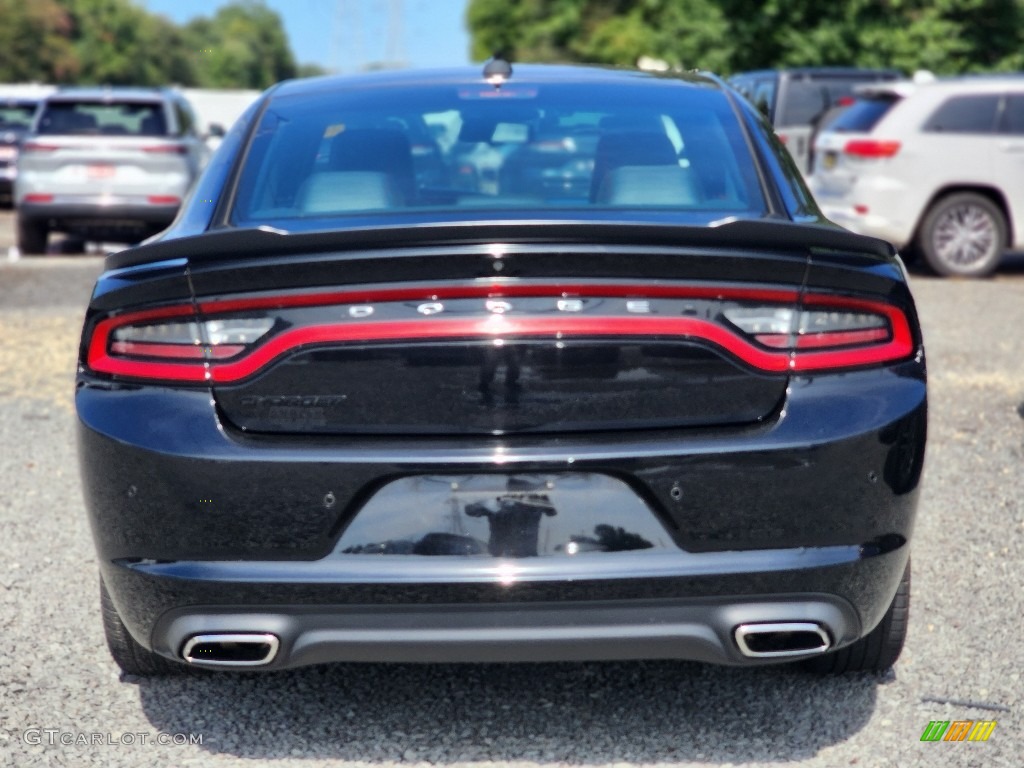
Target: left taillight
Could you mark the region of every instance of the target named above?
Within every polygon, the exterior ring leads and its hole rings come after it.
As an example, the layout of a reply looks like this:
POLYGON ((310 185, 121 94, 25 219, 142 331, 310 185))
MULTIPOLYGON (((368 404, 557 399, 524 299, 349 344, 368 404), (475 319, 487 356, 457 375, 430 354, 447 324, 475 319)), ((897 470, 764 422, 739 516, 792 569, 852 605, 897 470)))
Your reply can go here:
MULTIPOLYGON (((87 366, 94 372, 137 378, 200 382, 209 379, 208 362, 232 359, 252 349, 269 335, 276 321, 270 317, 221 317, 209 320, 197 320, 187 316, 176 316, 173 309, 154 312, 131 313, 102 320, 97 324, 87 345, 87 366)), ((183 308, 181 314, 191 311, 183 308)))
POLYGON ((140 147, 142 151, 149 154, 164 155, 184 155, 188 154, 188 148, 183 144, 169 143, 161 144, 145 145, 140 147))

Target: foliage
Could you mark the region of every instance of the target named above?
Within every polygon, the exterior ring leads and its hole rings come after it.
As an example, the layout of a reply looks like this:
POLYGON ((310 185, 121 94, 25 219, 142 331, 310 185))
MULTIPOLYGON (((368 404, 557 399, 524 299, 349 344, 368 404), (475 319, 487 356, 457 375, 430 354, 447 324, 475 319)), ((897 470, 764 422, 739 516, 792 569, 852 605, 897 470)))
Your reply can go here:
POLYGON ((194 80, 192 66, 186 51, 183 37, 177 27, 164 18, 152 15, 124 0, 62 0, 71 21, 70 39, 76 64, 74 70, 57 80, 67 82, 122 85, 151 85, 171 83, 187 84, 194 80))
MULTIPOLYGON (((198 18, 181 28, 165 17, 150 13, 131 0, 0 0, 0 82, 38 81, 59 83, 205 86, 223 88, 265 88, 279 80, 297 76, 298 70, 279 16, 260 0, 238 0, 217 10, 213 18, 198 18)), ((319 68, 307 64, 305 73, 320 74, 319 68)))
POLYGON ((710 69, 724 73, 766 67, 810 65, 843 65, 896 68, 908 72, 923 68, 942 74, 1024 68, 1024 0, 850 0, 840 3, 829 0, 505 0, 471 0, 467 12, 474 58, 483 59, 498 51, 521 61, 582 61, 634 66, 641 55, 663 60, 673 67, 710 69))
POLYGON ((278 15, 258 0, 244 0, 220 8, 213 17, 193 20, 185 27, 185 35, 199 55, 197 77, 199 86, 220 88, 233 87, 263 89, 280 80, 295 77, 298 70, 278 15))
POLYGON ((74 74, 78 68, 70 40, 71 18, 65 7, 57 0, 34 0, 30 3, 20 0, 0 0, 0 81, 15 82, 49 82, 60 81, 74 74))

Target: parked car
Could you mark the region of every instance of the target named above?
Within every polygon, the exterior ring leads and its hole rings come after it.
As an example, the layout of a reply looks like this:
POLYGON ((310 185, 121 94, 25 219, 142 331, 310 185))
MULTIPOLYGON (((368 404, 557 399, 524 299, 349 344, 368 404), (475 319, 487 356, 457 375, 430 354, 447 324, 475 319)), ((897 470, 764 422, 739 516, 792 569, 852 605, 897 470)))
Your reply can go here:
POLYGON ((928 265, 941 275, 975 277, 987 275, 996 270, 1007 247, 1024 248, 1024 76, 962 77, 928 83, 904 83, 872 86, 817 140, 818 160, 812 179, 812 189, 829 218, 855 231, 879 237, 923 256, 928 265))
POLYGON ((0 200, 7 202, 12 200, 17 158, 22 140, 30 127, 37 107, 42 99, 54 90, 52 86, 34 85, 0 85, 0 200))
POLYGON ((169 226, 205 160, 207 150, 195 128, 195 118, 187 101, 173 89, 105 88, 64 88, 45 99, 23 144, 15 187, 18 246, 23 253, 45 253, 49 232, 60 231, 91 239, 136 242, 169 226))
POLYGON ((729 83, 738 90, 767 117, 793 157, 801 173, 807 174, 812 170, 813 139, 819 126, 833 110, 851 101, 854 88, 861 84, 901 79, 902 75, 898 70, 831 67, 807 67, 775 70, 759 70, 739 73, 730 78, 729 83))
POLYGON ((233 126, 174 226, 152 241, 107 257, 84 322, 76 390, 81 476, 99 563, 103 620, 112 656, 126 673, 149 674, 192 668, 272 670, 331 661, 501 661, 672 658, 742 665, 802 660, 820 671, 884 670, 900 655, 908 617, 910 550, 925 442, 926 384, 921 332, 903 269, 891 246, 825 222, 760 115, 717 77, 491 63, 486 67, 289 81, 271 89, 233 126), (594 134, 589 184, 553 185, 543 173, 523 174, 512 191, 444 187, 416 172, 408 126, 439 123, 460 126, 460 141, 437 142, 442 153, 468 143, 549 142, 559 129, 594 134))

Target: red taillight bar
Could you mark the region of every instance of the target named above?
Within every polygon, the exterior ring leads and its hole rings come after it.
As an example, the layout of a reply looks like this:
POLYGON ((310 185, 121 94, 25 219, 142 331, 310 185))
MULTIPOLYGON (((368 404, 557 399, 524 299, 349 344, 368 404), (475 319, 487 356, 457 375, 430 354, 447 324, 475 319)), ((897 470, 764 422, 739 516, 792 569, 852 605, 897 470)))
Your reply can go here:
MULTIPOLYGON (((277 359, 301 347, 338 343, 534 337, 644 337, 695 340, 711 343, 754 368, 770 373, 823 371, 893 362, 911 356, 915 342, 905 313, 881 301, 817 294, 803 295, 800 307, 876 314, 887 319, 888 327, 803 335, 797 339, 795 350, 776 347, 771 337, 749 337, 727 325, 696 317, 655 315, 594 316, 565 314, 538 317, 498 314, 470 317, 433 317, 388 321, 351 319, 340 322, 289 328, 247 349, 244 345, 205 347, 194 345, 167 345, 109 341, 116 328, 167 318, 194 317, 191 305, 120 314, 98 322, 87 349, 87 365, 95 372, 141 379, 189 382, 235 383, 255 374, 277 359)), ((797 309, 796 291, 643 285, 492 285, 478 286, 369 290, 200 302, 200 314, 209 320, 211 315, 275 308, 396 301, 527 296, 613 296, 623 298, 700 298, 777 303, 797 309)))
POLYGON ((185 155, 188 151, 187 147, 181 144, 157 144, 153 145, 145 145, 141 147, 142 151, 153 154, 174 154, 185 155))
POLYGON ((22 144, 20 148, 20 152, 52 152, 61 148, 59 145, 49 144, 37 141, 27 141, 22 144))
MULTIPOLYGON (((795 335, 795 349, 800 350, 858 345, 887 341, 890 335, 888 328, 873 328, 861 330, 839 331, 795 335)), ((789 348, 794 341, 794 337, 789 334, 755 334, 755 338, 761 343, 767 346, 780 349, 789 348)))
POLYGON ((895 156, 901 148, 901 143, 897 141, 871 140, 850 140, 846 144, 843 150, 845 154, 865 158, 887 158, 895 156))

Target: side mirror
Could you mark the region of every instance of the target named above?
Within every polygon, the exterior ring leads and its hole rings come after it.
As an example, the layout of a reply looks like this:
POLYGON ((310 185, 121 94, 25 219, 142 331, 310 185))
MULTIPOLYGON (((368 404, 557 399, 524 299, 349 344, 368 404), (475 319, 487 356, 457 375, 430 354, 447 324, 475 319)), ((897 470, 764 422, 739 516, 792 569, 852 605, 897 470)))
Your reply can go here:
POLYGON ((225 136, 226 132, 223 126, 219 123, 210 123, 207 128, 207 138, 222 138, 225 136))

